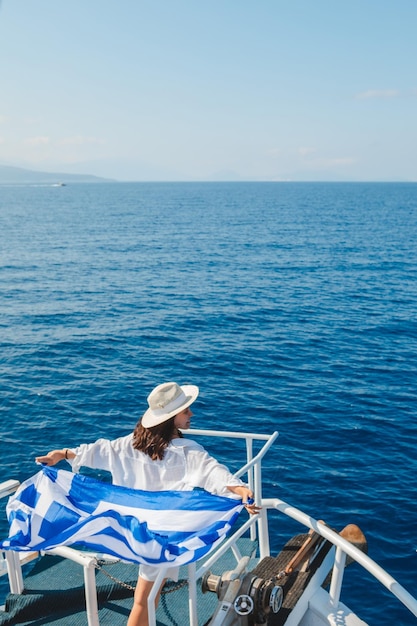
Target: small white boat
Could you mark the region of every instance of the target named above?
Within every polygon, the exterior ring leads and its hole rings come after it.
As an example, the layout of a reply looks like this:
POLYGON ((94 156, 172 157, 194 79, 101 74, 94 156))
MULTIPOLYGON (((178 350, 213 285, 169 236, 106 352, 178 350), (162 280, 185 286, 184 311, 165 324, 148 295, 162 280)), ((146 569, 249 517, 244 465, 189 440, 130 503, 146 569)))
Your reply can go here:
MULTIPOLYGON (((340 601, 346 563, 353 563, 357 577, 362 578, 364 570, 384 587, 417 618, 417 599, 366 554, 366 540, 357 525, 349 524, 340 533, 278 498, 265 498, 262 494, 262 461, 278 434, 266 435, 189 429, 186 436, 221 437, 223 446, 239 439, 248 461, 237 473, 249 483, 262 510, 260 514, 247 518, 242 515, 242 523, 217 549, 200 561, 181 568, 179 583, 166 583, 158 608, 154 610, 154 598, 165 573, 162 569, 149 600, 149 626, 245 626, 263 624, 274 626, 366 626, 366 622, 340 601), (300 524, 300 534, 290 537, 277 555, 270 555, 270 531, 284 517, 300 524)), ((125 624, 132 604, 133 587, 137 577, 137 565, 120 563, 113 557, 62 546, 44 553, 24 553, 5 551, 0 562, 0 574, 8 575, 10 591, 0 612, 0 624, 54 624, 61 626, 80 624, 91 626, 125 624)), ((20 483, 10 480, 0 484, 0 497, 6 497, 14 493, 20 483)))

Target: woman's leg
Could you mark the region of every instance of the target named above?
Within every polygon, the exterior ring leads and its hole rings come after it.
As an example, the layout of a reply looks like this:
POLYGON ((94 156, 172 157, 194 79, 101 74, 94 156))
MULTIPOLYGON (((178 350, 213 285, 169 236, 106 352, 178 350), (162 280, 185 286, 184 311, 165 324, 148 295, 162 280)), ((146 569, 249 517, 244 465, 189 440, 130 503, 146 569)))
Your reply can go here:
MULTIPOLYGON (((134 595, 134 604, 128 619, 127 626, 148 626, 148 606, 147 601, 153 585, 153 581, 149 581, 139 576, 134 595)), ((162 588, 166 580, 164 580, 157 595, 155 602, 155 606, 157 606, 162 588)))

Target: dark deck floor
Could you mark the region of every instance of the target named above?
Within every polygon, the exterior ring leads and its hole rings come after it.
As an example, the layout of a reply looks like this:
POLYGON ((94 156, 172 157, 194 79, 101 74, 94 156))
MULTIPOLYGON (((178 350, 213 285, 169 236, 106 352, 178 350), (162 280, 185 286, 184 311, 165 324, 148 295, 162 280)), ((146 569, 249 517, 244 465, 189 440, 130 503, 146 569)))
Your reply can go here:
MULTIPOLYGON (((6 612, 0 612, 0 626, 26 625, 39 626, 43 625, 70 626, 87 626, 82 567, 68 560, 48 555, 39 560, 25 579, 25 592, 21 595, 9 594, 6 600, 6 612)), ((125 625, 132 605, 133 591, 114 582, 101 570, 97 570, 96 575, 100 626, 114 626, 125 625)), ((188 604, 188 587, 183 580, 187 569, 181 567, 179 583, 184 582, 182 586, 178 583, 168 582, 164 590, 157 612, 157 626, 184 626, 188 621, 186 615, 188 604), (175 591, 169 591, 173 586, 175 591)), ((137 578, 137 565, 117 563, 103 566, 113 577, 134 586, 137 578)), ((204 625, 212 615, 217 604, 217 597, 214 593, 201 594, 201 584, 197 585, 200 625, 204 625)), ((237 563, 229 550, 213 568, 213 574, 234 568, 237 563)), ((243 554, 249 554, 256 548, 249 539, 241 539, 239 547, 243 554)))

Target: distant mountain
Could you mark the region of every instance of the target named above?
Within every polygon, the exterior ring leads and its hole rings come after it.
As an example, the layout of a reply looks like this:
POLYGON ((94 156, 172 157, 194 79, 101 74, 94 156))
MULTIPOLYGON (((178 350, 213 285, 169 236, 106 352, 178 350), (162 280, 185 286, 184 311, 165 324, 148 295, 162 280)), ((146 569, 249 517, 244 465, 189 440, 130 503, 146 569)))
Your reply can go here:
POLYGON ((70 183, 92 183, 114 182, 110 179, 89 175, 44 172, 4 165, 0 165, 0 184, 39 184, 70 183))

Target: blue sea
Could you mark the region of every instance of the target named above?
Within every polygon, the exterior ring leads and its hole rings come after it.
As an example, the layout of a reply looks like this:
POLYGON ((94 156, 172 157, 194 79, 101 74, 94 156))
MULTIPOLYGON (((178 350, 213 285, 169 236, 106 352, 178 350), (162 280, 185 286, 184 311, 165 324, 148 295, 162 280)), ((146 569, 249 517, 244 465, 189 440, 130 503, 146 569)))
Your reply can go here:
MULTIPOLYGON (((146 407, 146 396, 155 385, 168 380, 199 385, 200 396, 194 407, 193 427, 281 434, 265 461, 265 496, 278 496, 338 529, 356 522, 367 536, 370 554, 413 594, 417 588, 417 431, 416 398, 417 360, 417 184, 314 183, 108 183, 80 185, 0 187, 0 385, 0 478, 24 479, 38 471, 33 458, 54 448, 69 447, 101 437, 112 438, 129 433, 146 407)), ((368 623, 383 626, 416 624, 415 619, 355 565, 346 570, 348 602, 368 623)), ((211 453, 234 469, 242 462, 233 447, 221 446, 218 441, 204 443, 211 453)), ((285 521, 277 523, 272 541, 275 552, 302 527, 288 528, 285 521)), ((7 522, 0 521, 0 534, 7 535, 7 522)))

